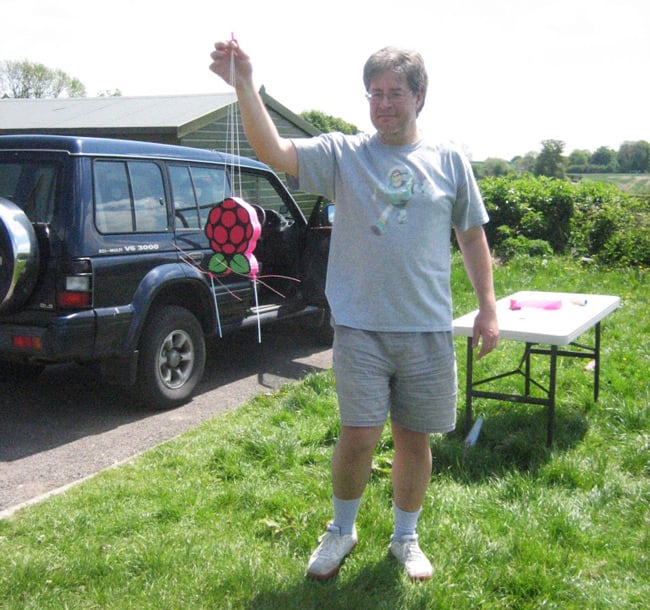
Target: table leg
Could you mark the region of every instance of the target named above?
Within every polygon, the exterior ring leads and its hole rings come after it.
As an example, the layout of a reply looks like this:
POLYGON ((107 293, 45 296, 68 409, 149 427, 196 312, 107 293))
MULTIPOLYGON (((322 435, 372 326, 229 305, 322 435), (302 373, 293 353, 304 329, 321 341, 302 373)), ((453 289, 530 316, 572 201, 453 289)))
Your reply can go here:
POLYGON ((473 367, 473 360, 472 337, 468 337, 467 340, 466 359, 467 363, 466 370, 466 392, 465 417, 466 431, 470 431, 472 420, 472 389, 473 367))
POLYGON ((473 417, 472 412, 472 400, 474 396, 479 397, 546 406, 548 410, 547 433, 547 447, 552 446, 554 435, 556 390, 557 378, 557 362, 559 356, 583 358, 593 358, 595 363, 594 372, 594 402, 599 398, 601 327, 599 321, 595 326, 595 342, 593 347, 581 345, 575 342, 570 345, 583 351, 559 349, 557 345, 552 345, 548 348, 538 347, 532 343, 525 343, 525 351, 517 369, 503 373, 473 382, 473 359, 472 338, 468 336, 466 353, 467 365, 467 371, 465 391, 465 424, 466 430, 471 431, 473 417), (498 392, 475 390, 476 386, 497 380, 514 374, 523 375, 525 380, 525 389, 524 394, 506 394, 498 392), (531 354, 540 354, 550 357, 550 380, 548 390, 535 380, 531 378, 531 354), (546 393, 546 398, 531 397, 531 385, 534 385, 546 393))
POLYGON ((526 343, 524 356, 525 360, 525 396, 530 396, 530 384, 531 376, 530 378, 531 362, 531 353, 530 351, 532 347, 532 343, 526 343))
POLYGON ((555 405, 556 378, 557 372, 557 360, 558 350, 557 346, 552 345, 550 349, 550 376, 548 398, 548 411, 547 434, 547 446, 550 447, 552 445, 554 433, 555 405))
POLYGON ((595 340, 594 351, 595 355, 594 382, 594 401, 598 401, 599 391, 600 365, 600 322, 598 322, 595 327, 595 340))

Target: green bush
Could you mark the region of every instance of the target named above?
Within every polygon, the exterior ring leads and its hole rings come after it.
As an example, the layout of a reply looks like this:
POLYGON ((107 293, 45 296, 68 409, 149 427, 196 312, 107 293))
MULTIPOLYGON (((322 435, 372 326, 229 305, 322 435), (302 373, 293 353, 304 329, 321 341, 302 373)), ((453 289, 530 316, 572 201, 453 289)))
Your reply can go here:
POLYGON ((618 189, 612 185, 594 182, 581 182, 573 186, 574 194, 574 214, 571 220, 571 247, 578 253, 584 255, 596 255, 603 251, 608 241, 625 226, 629 226, 631 220, 626 205, 626 196, 618 189))
POLYGON ((650 231, 647 204, 620 191, 616 186, 603 183, 589 182, 581 182, 574 186, 574 215, 571 222, 571 246, 576 253, 595 257, 600 261, 611 265, 636 266, 648 266, 650 262, 650 231))
POLYGON ((508 261, 518 256, 539 256, 537 257, 551 256, 554 254, 553 249, 547 241, 527 238, 522 235, 518 235, 514 237, 508 237, 502 240, 494 249, 494 254, 502 260, 502 262, 508 261))
POLYGON ((646 267, 650 267, 650 227, 635 227, 634 229, 626 233, 621 232, 615 233, 612 237, 605 245, 600 257, 604 263, 616 265, 646 267))
POLYGON ((497 256, 508 260, 517 254, 537 255, 560 254, 569 250, 577 256, 590 257, 610 265, 648 266, 650 262, 650 214, 647 203, 629 196, 613 185, 583 180, 576 184, 553 178, 509 175, 504 177, 490 177, 482 179, 479 183, 490 217, 486 230, 489 242, 497 256))
POLYGON ((505 177, 494 177, 483 179, 480 185, 491 220, 487 228, 488 238, 493 246, 498 246, 498 227, 508 227, 512 233, 508 237, 519 235, 531 240, 542 240, 548 242, 554 251, 560 253, 566 250, 570 235, 570 221, 573 211, 572 185, 565 181, 541 176, 539 177, 510 175, 505 177))

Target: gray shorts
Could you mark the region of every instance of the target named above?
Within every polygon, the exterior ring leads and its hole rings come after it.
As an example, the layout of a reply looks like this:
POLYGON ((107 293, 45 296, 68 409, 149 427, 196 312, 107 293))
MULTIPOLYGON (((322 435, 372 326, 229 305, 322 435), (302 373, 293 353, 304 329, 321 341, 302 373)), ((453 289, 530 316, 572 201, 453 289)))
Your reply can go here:
POLYGON ((427 433, 444 433, 455 429, 457 392, 457 371, 452 332, 370 332, 336 325, 333 352, 335 377, 342 425, 353 427, 384 426, 389 415, 391 420, 410 430, 427 433))

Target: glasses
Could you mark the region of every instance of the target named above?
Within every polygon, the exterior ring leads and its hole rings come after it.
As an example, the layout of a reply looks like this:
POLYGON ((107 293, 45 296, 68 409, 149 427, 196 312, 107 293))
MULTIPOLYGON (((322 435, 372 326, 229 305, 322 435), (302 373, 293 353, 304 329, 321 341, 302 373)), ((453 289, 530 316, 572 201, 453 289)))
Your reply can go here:
POLYGON ((403 91, 392 91, 385 94, 382 92, 378 92, 366 93, 366 99, 372 104, 380 104, 384 99, 390 104, 398 104, 403 102, 407 97, 407 93, 403 91))

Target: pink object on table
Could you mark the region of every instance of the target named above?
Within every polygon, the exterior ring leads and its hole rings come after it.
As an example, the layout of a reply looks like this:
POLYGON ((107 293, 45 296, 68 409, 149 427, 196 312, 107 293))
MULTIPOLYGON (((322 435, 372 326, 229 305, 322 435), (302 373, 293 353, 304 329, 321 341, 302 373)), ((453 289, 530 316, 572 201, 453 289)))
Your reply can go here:
POLYGON ((525 300, 521 301, 514 299, 510 299, 510 310, 519 310, 523 308, 534 308, 546 310, 556 310, 561 308, 562 304, 562 300, 525 300))

